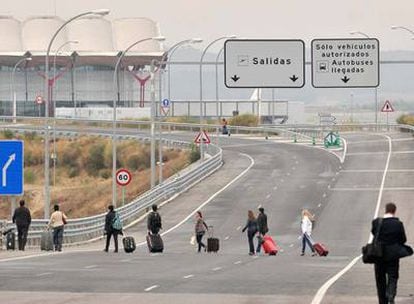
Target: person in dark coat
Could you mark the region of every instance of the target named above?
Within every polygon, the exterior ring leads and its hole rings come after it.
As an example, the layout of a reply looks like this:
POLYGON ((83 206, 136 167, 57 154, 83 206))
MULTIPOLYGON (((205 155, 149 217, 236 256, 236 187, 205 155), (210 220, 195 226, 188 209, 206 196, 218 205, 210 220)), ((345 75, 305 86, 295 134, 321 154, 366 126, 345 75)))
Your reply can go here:
POLYGON ((400 257, 398 248, 405 244, 407 240, 403 223, 395 216, 396 210, 396 205, 393 203, 388 203, 385 207, 385 213, 380 226, 380 219, 378 218, 372 222, 372 233, 374 236, 379 228, 378 240, 383 246, 383 258, 375 263, 375 274, 377 291, 379 302, 379 304, 395 304, 394 300, 397 292, 397 284, 399 276, 399 261, 400 257))
POLYGON ((249 255, 254 255, 255 253, 254 249, 254 245, 253 241, 254 237, 258 231, 257 219, 256 218, 252 210, 249 210, 248 213, 248 219, 246 224, 242 231, 243 233, 247 228, 247 232, 249 247, 249 255))
POLYGON ((118 252, 118 234, 122 233, 123 232, 115 229, 114 230, 113 224, 116 214, 114 210, 114 206, 109 204, 108 209, 108 213, 106 214, 105 221, 105 223, 106 245, 104 251, 108 252, 109 249, 111 236, 113 236, 115 248, 114 253, 118 252))
POLYGON ((157 205, 155 204, 152 205, 152 210, 149 214, 147 220, 147 228, 151 233, 155 235, 159 233, 160 229, 162 229, 162 222, 161 217, 157 210, 158 210, 157 205))
POLYGON ((18 233, 18 244, 19 250, 24 251, 27 240, 27 238, 29 227, 31 223, 31 214, 29 210, 25 205, 25 201, 24 200, 20 200, 19 204, 20 206, 14 212, 13 216, 12 221, 16 224, 18 233))
POLYGON ((264 208, 260 207, 259 209, 259 213, 257 217, 258 232, 259 232, 257 249, 256 250, 257 253, 260 253, 261 249, 261 245, 263 240, 263 236, 269 231, 268 226, 267 220, 267 216, 264 212, 264 208))

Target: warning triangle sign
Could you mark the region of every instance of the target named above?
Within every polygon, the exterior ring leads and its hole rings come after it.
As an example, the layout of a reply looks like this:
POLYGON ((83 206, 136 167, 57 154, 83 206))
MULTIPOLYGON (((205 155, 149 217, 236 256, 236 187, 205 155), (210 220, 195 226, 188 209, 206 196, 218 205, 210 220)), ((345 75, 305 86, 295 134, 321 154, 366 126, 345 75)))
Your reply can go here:
POLYGON ((389 100, 386 100, 381 110, 381 112, 394 112, 394 110, 389 100))
POLYGON ((204 131, 199 132, 194 141, 197 144, 203 143, 206 144, 210 144, 211 142, 209 137, 206 131, 202 130, 204 131))

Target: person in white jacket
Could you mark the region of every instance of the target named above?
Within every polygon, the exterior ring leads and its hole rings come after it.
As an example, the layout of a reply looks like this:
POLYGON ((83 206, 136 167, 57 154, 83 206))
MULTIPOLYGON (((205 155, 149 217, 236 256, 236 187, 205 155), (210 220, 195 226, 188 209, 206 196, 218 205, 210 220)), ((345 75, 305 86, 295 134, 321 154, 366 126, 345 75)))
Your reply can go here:
POLYGON ((302 212, 301 228, 302 232, 302 249, 301 256, 305 255, 306 244, 308 245, 312 252, 312 256, 316 256, 316 253, 311 240, 312 227, 312 223, 313 215, 306 209, 305 208, 302 212))

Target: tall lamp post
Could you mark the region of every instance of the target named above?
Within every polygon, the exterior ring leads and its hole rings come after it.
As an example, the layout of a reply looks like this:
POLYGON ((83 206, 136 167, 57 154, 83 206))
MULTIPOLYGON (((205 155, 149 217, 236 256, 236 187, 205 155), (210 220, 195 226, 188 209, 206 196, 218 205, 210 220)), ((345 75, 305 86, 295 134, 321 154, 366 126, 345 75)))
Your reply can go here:
MULTIPOLYGON (((53 186, 55 186, 56 182, 56 163, 57 159, 56 146, 56 100, 53 96, 53 85, 50 89, 51 91, 50 98, 52 99, 53 105, 53 114, 54 112, 53 119, 53 153, 51 157, 53 161, 53 186)), ((64 43, 59 47, 55 53, 53 61, 53 79, 55 79, 56 75, 56 61, 57 57, 60 52, 66 45, 73 44, 77 44, 80 42, 76 40, 72 40, 74 41, 68 41, 64 43)))
POLYGON ((71 22, 82 17, 89 15, 105 16, 111 12, 107 9, 98 9, 76 15, 68 20, 59 27, 52 37, 47 48, 45 60, 45 76, 44 93, 47 97, 45 104, 45 151, 44 155, 45 175, 45 185, 44 194, 45 198, 44 213, 44 217, 46 220, 49 216, 50 198, 50 187, 49 164, 49 155, 50 151, 49 134, 49 105, 50 101, 49 92, 49 56, 52 45, 55 39, 65 26, 71 22))
POLYGON ((11 76, 11 87, 13 103, 13 123, 16 123, 17 119, 17 98, 15 88, 15 73, 18 66, 23 62, 31 61, 33 59, 30 57, 26 57, 21 59, 14 65, 11 76))
MULTIPOLYGON (((177 49, 186 44, 192 44, 199 43, 203 42, 203 39, 199 38, 194 38, 190 39, 184 40, 176 44, 167 51, 168 57, 168 61, 170 61, 173 55, 177 49)), ((168 98, 171 102, 171 66, 169 66, 168 69, 168 98)), ((173 104, 172 107, 174 106, 173 104)))
MULTIPOLYGON (((186 44, 201 43, 203 40, 200 38, 193 38, 191 39, 187 39, 179 42, 170 47, 163 55, 161 60, 161 64, 163 64, 167 58, 168 55, 168 62, 170 59, 170 54, 172 55, 175 51, 177 49, 186 44)), ((159 125, 159 183, 162 183, 163 179, 163 175, 162 146, 162 131, 160 123, 159 125)), ((160 80, 159 85, 160 89, 159 91, 160 105, 162 101, 162 99, 161 95, 162 91, 161 80, 162 70, 159 70, 160 80)), ((170 73, 168 73, 168 98, 171 102, 170 95, 170 73)), ((169 72, 170 70, 171 66, 170 68, 169 66, 169 72)))
MULTIPOLYGON (((139 40, 135 42, 126 48, 119 56, 114 69, 113 82, 114 95, 113 104, 113 111, 112 134, 112 157, 113 155, 112 164, 112 203, 115 208, 117 204, 116 181, 116 161, 117 157, 116 142, 116 114, 117 104, 118 90, 117 74, 119 66, 126 53, 132 48, 137 45, 144 42, 152 40, 160 41, 164 41, 166 37, 152 37, 139 40)), ((154 118, 153 115, 153 111, 151 110, 151 150, 154 149, 155 152, 155 146, 153 147, 153 137, 155 136, 153 128, 153 122, 154 118)), ((153 177, 151 173, 151 188, 155 183, 155 176, 153 177)), ((151 108, 152 110, 153 106, 151 103, 151 108)))
MULTIPOLYGON (((237 37, 234 35, 228 35, 230 36, 225 36, 218 38, 214 40, 204 48, 203 52, 200 59, 199 68, 200 91, 200 96, 199 94, 200 100, 200 134, 203 130, 202 126, 204 114, 203 113, 203 85, 202 68, 203 60, 205 55, 210 47, 217 42, 221 40, 228 39, 232 39, 237 37)), ((205 160, 204 159, 204 147, 203 140, 201 140, 200 143, 200 153, 201 161, 205 160)), ((200 138, 204 138, 201 135, 200 138)))
MULTIPOLYGON (((374 89, 375 107, 375 124, 377 127, 378 123, 378 87, 375 87, 374 89)), ((368 39, 371 38, 366 33, 359 31, 353 31, 349 33, 351 34, 349 35, 360 35, 368 39)))
MULTIPOLYGON (((216 114, 219 119, 219 95, 218 74, 218 62, 219 58, 224 50, 224 46, 223 46, 218 53, 216 57, 215 64, 215 84, 216 104, 216 114)), ((221 110, 220 113, 221 115, 221 110)))

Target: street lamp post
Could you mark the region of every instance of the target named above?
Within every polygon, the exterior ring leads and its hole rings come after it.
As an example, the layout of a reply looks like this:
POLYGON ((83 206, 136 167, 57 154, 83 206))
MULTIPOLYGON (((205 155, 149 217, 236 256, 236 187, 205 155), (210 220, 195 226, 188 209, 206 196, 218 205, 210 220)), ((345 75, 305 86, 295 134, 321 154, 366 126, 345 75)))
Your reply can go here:
MULTIPOLYGON (((229 36, 225 36, 218 38, 214 40, 204 48, 203 52, 201 56, 199 65, 200 95, 199 93, 200 101, 200 134, 203 130, 202 126, 204 114, 203 113, 203 86, 202 67, 203 61, 205 54, 206 54, 208 49, 215 43, 221 40, 225 39, 229 39, 236 38, 236 36, 235 35, 231 35, 229 36)), ((200 135, 201 140, 200 143, 200 155, 201 161, 204 161, 204 144, 202 138, 204 138, 200 135)))
POLYGON ((12 71, 11 78, 11 87, 13 103, 13 123, 16 123, 17 121, 17 98, 15 88, 15 73, 18 66, 23 62, 31 61, 33 59, 30 57, 27 57, 20 59, 15 65, 12 71))
MULTIPOLYGON (((204 40, 200 38, 194 38, 190 39, 184 40, 176 44, 167 51, 168 57, 168 61, 170 61, 174 53, 182 46, 186 44, 191 44, 200 43, 204 40)), ((168 68, 168 98, 171 102, 171 66, 172 68, 171 64, 168 68)), ((174 106, 172 103, 172 110, 174 106)))
MULTIPOLYGON (((53 85, 50 89, 51 91, 50 98, 52 99, 53 105, 53 114, 54 112, 53 119, 53 153, 51 158, 53 159, 53 186, 57 185, 56 184, 56 163, 57 159, 56 146, 56 100, 53 96, 53 85)), ((53 79, 55 79, 56 75, 56 60, 58 55, 62 48, 69 44, 76 44, 80 42, 76 40, 72 40, 74 41, 68 41, 64 43, 59 47, 55 53, 53 63, 53 79)))
MULTIPOLYGON (((224 50, 224 46, 223 46, 218 53, 216 57, 215 64, 215 80, 216 88, 215 86, 216 100, 216 115, 218 119, 219 117, 219 95, 218 74, 218 61, 220 56, 224 50)), ((220 110, 220 117, 221 115, 222 114, 220 110)))
POLYGON ((103 16, 109 13, 109 9, 98 9, 79 14, 71 18, 61 25, 56 31, 52 37, 47 48, 45 59, 45 77, 44 94, 48 96, 45 105, 45 144, 44 163, 45 167, 44 171, 45 179, 45 187, 44 194, 45 198, 44 213, 44 217, 46 220, 49 216, 50 198, 50 194, 49 157, 50 150, 49 135, 49 105, 50 101, 49 88, 49 56, 52 45, 54 41, 57 36, 66 25, 75 20, 88 15, 94 15, 103 16))
MULTIPOLYGON (((166 39, 160 36, 161 37, 152 37, 139 40, 135 42, 126 48, 119 56, 114 69, 113 82, 114 95, 113 104, 113 111, 112 134, 112 203, 115 208, 117 204, 116 181, 116 161, 117 157, 116 142, 116 114, 118 93, 118 89, 117 74, 119 66, 126 53, 132 48, 140 43, 142 43, 150 40, 163 41, 166 39)), ((153 115, 153 111, 151 110, 151 149, 154 143, 154 148, 155 146, 153 138, 155 134, 153 132, 153 122, 154 118, 153 115)), ((151 189, 155 184, 155 177, 151 170, 151 189)), ((151 103, 151 109, 153 108, 153 105, 151 103)))
MULTIPOLYGON (((378 89, 376 86, 374 89, 375 108, 375 125, 377 129, 378 121, 378 89)), ((359 31, 354 31, 349 33, 352 35, 360 35, 368 39, 371 38, 366 33, 359 31)))

